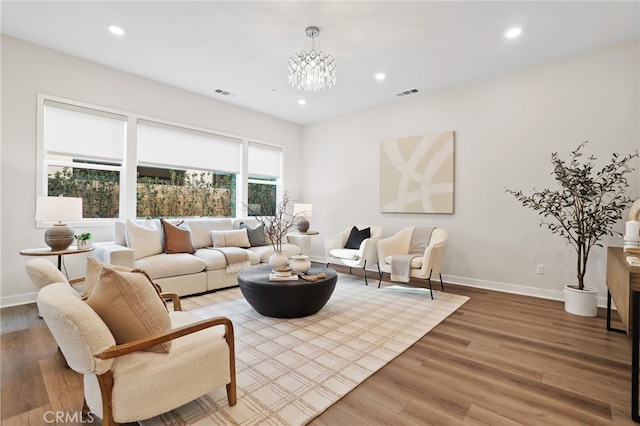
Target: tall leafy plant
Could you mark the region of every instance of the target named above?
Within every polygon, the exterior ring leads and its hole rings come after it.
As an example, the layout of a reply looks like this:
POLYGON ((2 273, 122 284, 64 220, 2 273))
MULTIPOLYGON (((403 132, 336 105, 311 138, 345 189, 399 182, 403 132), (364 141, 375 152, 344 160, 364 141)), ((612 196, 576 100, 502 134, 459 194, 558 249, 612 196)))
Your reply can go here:
POLYGON ((557 152, 551 154, 552 173, 559 187, 555 189, 548 188, 526 195, 520 190, 505 190, 525 206, 539 213, 543 218, 540 225, 546 227, 553 233, 561 236, 573 247, 577 255, 577 269, 578 289, 584 290, 584 278, 590 252, 593 246, 602 246, 599 241, 606 235, 613 235, 612 227, 622 218, 622 213, 632 200, 625 194, 628 184, 626 175, 634 169, 629 166, 632 159, 638 157, 638 153, 622 156, 614 152, 609 163, 600 169, 596 169, 594 156, 584 157, 582 151, 587 142, 583 142, 576 150, 572 151, 568 162, 561 159, 557 152))

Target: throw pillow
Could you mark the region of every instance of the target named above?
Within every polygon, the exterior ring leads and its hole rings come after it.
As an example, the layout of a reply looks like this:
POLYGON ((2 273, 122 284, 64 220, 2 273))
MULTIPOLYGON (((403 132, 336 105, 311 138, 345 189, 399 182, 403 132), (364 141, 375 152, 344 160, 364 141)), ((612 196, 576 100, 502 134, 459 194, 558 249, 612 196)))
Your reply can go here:
POLYGON ((144 225, 140 225, 129 219, 127 221, 127 229, 126 234, 128 247, 134 251, 134 260, 136 260, 153 255, 163 253, 163 248, 161 238, 156 225, 152 220, 145 220, 144 225))
POLYGON ((236 247, 247 248, 251 247, 246 229, 239 229, 235 230, 215 231, 210 231, 212 239, 212 243, 213 247, 236 247))
POLYGON ((253 228, 247 224, 241 221, 240 225, 240 229, 246 229, 247 231, 250 244, 252 247, 263 246, 268 245, 265 237, 264 224, 260 224, 253 228))
POLYGON ((190 230, 184 221, 181 221, 178 225, 174 225, 161 218, 161 222, 165 237, 165 253, 171 254, 174 253, 187 253, 192 254, 195 252, 193 244, 190 230))
POLYGON ((133 269, 127 267, 107 264, 102 262, 95 258, 91 257, 87 257, 87 267, 85 275, 84 290, 82 295, 82 299, 85 300, 90 296, 98 281, 99 280, 100 272, 103 266, 110 267, 118 271, 125 272, 129 272, 133 269))
MULTIPOLYGON (((129 272, 118 271, 110 266, 103 266, 100 272, 99 279, 90 295, 86 301, 102 319, 113 334, 117 344, 121 344, 166 332, 171 329, 171 323, 167 309, 151 280, 145 272, 140 270, 133 270, 129 272)), ((168 353, 172 342, 165 342, 146 350, 153 352, 168 353)))
POLYGON ((359 249, 362 242, 366 239, 370 238, 370 227, 365 228, 359 231, 356 226, 353 226, 351 230, 350 234, 344 248, 351 249, 359 249))

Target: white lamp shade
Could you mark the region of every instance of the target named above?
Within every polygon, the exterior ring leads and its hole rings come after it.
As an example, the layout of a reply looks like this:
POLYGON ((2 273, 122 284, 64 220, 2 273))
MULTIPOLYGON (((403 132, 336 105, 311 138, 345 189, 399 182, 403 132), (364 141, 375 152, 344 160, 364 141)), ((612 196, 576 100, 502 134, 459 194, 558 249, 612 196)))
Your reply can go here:
POLYGON ((82 204, 82 198, 72 197, 60 197, 54 196, 50 197, 44 196, 39 196, 37 199, 36 212, 36 220, 43 221, 53 221, 57 222, 66 221, 75 221, 83 219, 82 204))
POLYGON ((295 215, 299 215, 305 217, 312 217, 312 204, 299 203, 295 203, 294 205, 293 214, 295 215))

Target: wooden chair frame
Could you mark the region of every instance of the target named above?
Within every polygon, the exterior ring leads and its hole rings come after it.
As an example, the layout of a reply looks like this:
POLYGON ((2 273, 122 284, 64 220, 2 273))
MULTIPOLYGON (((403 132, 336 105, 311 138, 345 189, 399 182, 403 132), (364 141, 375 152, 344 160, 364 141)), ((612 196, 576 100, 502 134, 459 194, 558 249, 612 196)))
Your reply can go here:
MULTIPOLYGON (((230 373, 230 383, 226 385, 227 398, 230 406, 235 406, 237 401, 236 386, 234 331, 232 322, 227 317, 217 317, 200 321, 160 334, 148 337, 123 344, 114 346, 95 356, 100 359, 110 359, 140 351, 165 342, 208 328, 219 325, 225 325, 225 330, 224 337, 229 347, 230 353, 229 359, 230 373)), ((102 421, 104 426, 119 425, 113 420, 112 407, 113 374, 111 370, 97 376, 97 378, 101 392, 103 413, 102 421)), ((89 410, 85 399, 83 407, 83 415, 88 415, 89 410)))

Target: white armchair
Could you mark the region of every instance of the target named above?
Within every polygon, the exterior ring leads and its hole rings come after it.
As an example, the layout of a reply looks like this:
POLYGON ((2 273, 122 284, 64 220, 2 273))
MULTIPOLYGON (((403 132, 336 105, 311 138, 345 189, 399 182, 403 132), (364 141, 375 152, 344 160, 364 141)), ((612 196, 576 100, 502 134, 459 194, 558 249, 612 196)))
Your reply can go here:
POLYGON ((379 261, 379 265, 383 272, 392 273, 393 256, 404 255, 412 255, 410 259, 408 275, 413 278, 424 279, 428 280, 429 288, 433 299, 431 278, 435 273, 439 277, 442 289, 444 290, 441 272, 444 265, 445 252, 448 236, 447 231, 440 228, 434 228, 431 233, 428 244, 422 253, 409 253, 413 232, 416 227, 406 227, 391 237, 380 240, 377 245, 379 261))
MULTIPOLYGON (((349 273, 351 273, 351 268, 355 267, 363 270, 366 285, 368 285, 366 270, 367 265, 378 264, 377 242, 383 237, 383 228, 379 226, 359 225, 355 225, 356 230, 363 230, 370 227, 370 237, 363 239, 357 248, 345 248, 351 234, 353 227, 349 227, 336 234, 325 237, 325 256, 327 263, 327 267, 331 263, 345 265, 349 267, 349 273)), ((378 267, 378 274, 381 274, 379 265, 378 267)))
POLYGON ((233 326, 229 319, 222 317, 202 320, 187 312, 177 311, 169 313, 171 328, 166 332, 117 345, 113 334, 98 314, 66 283, 53 283, 42 288, 38 294, 38 308, 71 368, 84 376, 85 414, 89 411, 102 419, 103 425, 135 422, 156 416, 176 408, 222 386, 226 386, 228 405, 236 405, 235 360, 233 326), (163 342, 170 342, 172 346, 168 354, 144 351, 163 342))

